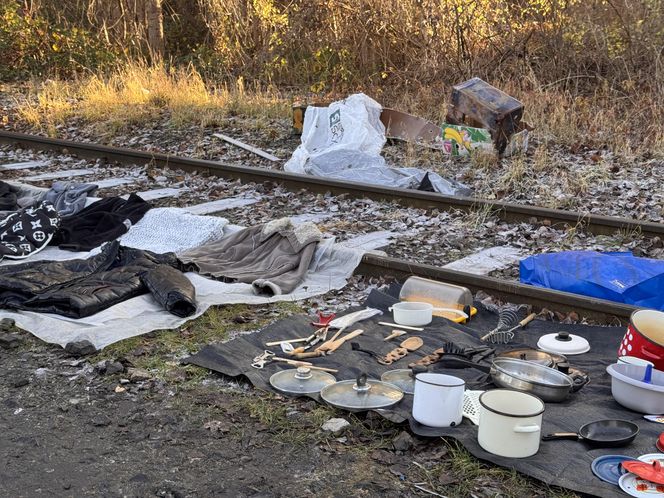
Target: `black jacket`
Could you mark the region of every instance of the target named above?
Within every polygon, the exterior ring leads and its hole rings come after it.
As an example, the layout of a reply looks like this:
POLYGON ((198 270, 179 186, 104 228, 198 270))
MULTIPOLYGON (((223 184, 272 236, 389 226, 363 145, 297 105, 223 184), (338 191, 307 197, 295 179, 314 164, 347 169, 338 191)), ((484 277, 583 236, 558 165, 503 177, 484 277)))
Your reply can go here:
POLYGON ((174 253, 159 254, 120 246, 118 241, 106 245, 100 254, 89 258, 60 261, 37 261, 17 265, 0 267, 0 307, 58 314, 75 318, 81 318, 92 315, 113 305, 149 291, 157 301, 170 312, 178 316, 189 316, 196 311, 195 290, 191 282, 180 272, 181 265, 174 253))
POLYGON ((63 218, 59 229, 49 244, 58 246, 62 249, 74 251, 87 251, 100 246, 106 242, 113 241, 127 232, 132 225, 138 222, 152 206, 136 194, 132 193, 127 200, 120 197, 109 197, 95 202, 82 210, 75 215, 63 218))

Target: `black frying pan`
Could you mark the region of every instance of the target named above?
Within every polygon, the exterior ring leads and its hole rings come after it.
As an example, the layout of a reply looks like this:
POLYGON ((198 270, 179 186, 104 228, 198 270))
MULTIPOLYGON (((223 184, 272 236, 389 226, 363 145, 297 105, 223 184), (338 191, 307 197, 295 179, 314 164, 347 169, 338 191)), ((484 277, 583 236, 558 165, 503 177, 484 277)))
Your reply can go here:
POLYGON ((639 427, 635 424, 631 422, 623 420, 611 420, 607 419, 589 423, 581 427, 577 433, 555 433, 543 436, 542 441, 554 440, 571 439, 585 442, 593 446, 602 447, 615 447, 626 446, 635 439, 639 432, 639 427))

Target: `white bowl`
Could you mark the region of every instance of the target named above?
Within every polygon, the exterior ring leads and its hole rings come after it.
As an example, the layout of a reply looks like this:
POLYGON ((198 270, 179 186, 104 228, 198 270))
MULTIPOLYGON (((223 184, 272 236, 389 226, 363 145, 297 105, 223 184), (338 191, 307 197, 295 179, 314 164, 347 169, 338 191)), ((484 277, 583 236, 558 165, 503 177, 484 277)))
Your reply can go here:
POLYGON ((647 414, 664 414, 664 372, 654 369, 652 371, 651 384, 642 381, 647 367, 643 366, 616 363, 608 366, 607 371, 612 378, 611 387, 613 397, 620 405, 637 412, 647 414))

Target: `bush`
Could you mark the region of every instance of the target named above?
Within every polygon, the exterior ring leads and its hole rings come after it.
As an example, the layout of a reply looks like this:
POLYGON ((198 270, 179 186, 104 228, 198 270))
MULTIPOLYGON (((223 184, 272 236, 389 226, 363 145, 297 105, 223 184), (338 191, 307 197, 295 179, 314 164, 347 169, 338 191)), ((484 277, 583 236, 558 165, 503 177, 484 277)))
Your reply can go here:
POLYGON ((0 0, 0 79, 5 80, 29 75, 40 76, 67 76, 77 72, 106 65, 113 61, 117 54, 89 32, 76 27, 55 27, 45 19, 36 15, 29 15, 23 12, 18 2, 13 0, 0 0))

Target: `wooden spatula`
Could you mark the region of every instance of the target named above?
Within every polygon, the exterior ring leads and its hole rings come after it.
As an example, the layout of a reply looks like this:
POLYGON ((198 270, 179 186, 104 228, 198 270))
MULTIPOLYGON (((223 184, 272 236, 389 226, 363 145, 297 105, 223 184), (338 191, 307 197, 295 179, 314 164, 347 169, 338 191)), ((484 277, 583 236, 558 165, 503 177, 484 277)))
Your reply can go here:
POLYGON ((358 336, 364 332, 361 328, 348 334, 343 337, 336 339, 332 339, 328 341, 315 350, 318 351, 329 353, 333 352, 341 346, 345 342, 358 336))

